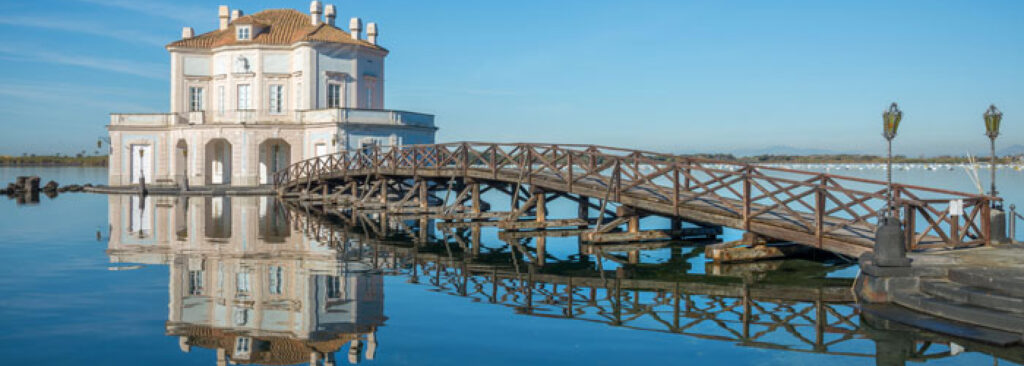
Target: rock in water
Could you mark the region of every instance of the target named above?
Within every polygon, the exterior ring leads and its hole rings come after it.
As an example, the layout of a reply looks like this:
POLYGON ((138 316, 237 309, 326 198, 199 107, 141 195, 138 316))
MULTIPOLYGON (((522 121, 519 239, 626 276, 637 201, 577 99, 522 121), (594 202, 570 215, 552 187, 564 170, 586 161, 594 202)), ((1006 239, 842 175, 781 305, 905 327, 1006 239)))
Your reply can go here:
POLYGON ((60 185, 56 182, 51 180, 41 189, 45 192, 54 192, 58 190, 59 186, 60 185))

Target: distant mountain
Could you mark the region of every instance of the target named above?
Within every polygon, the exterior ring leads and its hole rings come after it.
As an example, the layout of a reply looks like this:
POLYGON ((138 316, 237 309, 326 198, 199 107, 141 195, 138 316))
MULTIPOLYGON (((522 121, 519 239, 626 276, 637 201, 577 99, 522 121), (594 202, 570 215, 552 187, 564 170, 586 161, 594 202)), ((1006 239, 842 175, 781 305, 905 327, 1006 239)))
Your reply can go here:
POLYGON ((772 155, 805 156, 810 155, 841 154, 842 152, 824 149, 803 148, 781 145, 777 145, 764 148, 756 149, 740 149, 732 151, 733 154, 740 157, 747 156, 772 155))
POLYGON ((1001 156, 1014 155, 1024 155, 1024 145, 1019 144, 1015 144, 1001 149, 997 149, 997 155, 1001 156))

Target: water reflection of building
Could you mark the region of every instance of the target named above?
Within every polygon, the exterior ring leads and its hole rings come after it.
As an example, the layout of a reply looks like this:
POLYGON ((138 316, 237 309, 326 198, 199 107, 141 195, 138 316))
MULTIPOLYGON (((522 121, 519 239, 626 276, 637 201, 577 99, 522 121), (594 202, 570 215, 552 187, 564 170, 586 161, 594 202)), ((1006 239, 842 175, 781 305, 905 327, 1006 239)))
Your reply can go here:
POLYGON ((169 265, 169 310, 166 333, 177 337, 182 351, 189 352, 192 346, 216 350, 218 365, 228 363, 292 364, 304 362, 334 364, 334 352, 344 349, 350 362, 357 362, 362 356, 372 360, 376 349, 375 331, 383 322, 383 282, 369 261, 347 260, 336 250, 303 235, 292 226, 283 207, 271 197, 209 197, 201 198, 109 196, 111 231, 108 251, 111 261, 169 265))

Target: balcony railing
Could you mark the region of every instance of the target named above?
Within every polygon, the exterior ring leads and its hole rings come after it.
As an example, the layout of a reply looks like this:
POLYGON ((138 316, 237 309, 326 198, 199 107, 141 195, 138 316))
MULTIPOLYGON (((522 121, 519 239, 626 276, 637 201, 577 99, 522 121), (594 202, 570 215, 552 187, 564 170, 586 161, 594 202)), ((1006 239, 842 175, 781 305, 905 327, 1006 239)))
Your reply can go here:
POLYGON ((403 111, 368 109, 334 108, 335 109, 303 110, 296 112, 296 122, 301 123, 355 123, 401 125, 409 125, 425 127, 434 127, 434 115, 403 111))
POLYGON ((390 110, 360 109, 334 108, 332 109, 306 110, 269 110, 265 109, 213 110, 181 113, 147 114, 111 114, 111 125, 150 126, 166 126, 186 124, 299 124, 338 123, 353 123, 377 125, 401 125, 434 128, 434 115, 411 112, 390 110))
POLYGON ((146 113, 142 114, 110 114, 110 125, 154 126, 168 126, 178 124, 184 124, 188 123, 187 119, 183 116, 172 113, 146 113))

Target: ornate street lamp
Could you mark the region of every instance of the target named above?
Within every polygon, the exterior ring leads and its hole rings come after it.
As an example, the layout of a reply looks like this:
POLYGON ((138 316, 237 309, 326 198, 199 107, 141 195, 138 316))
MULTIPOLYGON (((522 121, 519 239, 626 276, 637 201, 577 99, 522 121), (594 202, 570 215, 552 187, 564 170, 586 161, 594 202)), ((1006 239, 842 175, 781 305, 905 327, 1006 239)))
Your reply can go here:
MULTIPOLYGON (((909 272, 910 259, 906 257, 906 237, 899 221, 894 219, 894 205, 892 177, 892 141, 895 137, 903 115, 896 103, 892 103, 888 109, 883 113, 883 137, 888 141, 887 168, 887 185, 886 202, 887 206, 881 214, 878 227, 875 232, 875 241, 873 249, 873 264, 880 267, 890 267, 899 268, 898 271, 909 272)), ((914 228, 907 228, 908 231, 914 228)))
MULTIPOLYGON (((991 174, 991 188, 990 195, 994 197, 997 196, 996 183, 996 166, 997 160, 995 149, 995 141, 999 134, 1000 125, 1002 117, 1002 112, 997 109, 994 105, 990 105, 990 106, 983 115, 986 129, 986 136, 988 136, 990 140, 991 156, 990 166, 991 174)), ((992 201, 992 207, 1001 209, 1001 205, 996 201, 992 201)))
POLYGON ((883 136, 887 141, 888 145, 887 156, 887 207, 882 216, 887 219, 892 216, 892 211, 894 208, 893 198, 892 171, 892 141, 895 137, 902 117, 902 112, 898 107, 897 103, 893 102, 890 106, 883 114, 883 136))

